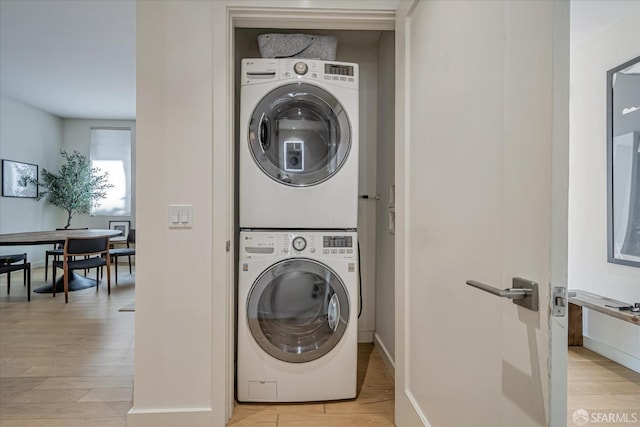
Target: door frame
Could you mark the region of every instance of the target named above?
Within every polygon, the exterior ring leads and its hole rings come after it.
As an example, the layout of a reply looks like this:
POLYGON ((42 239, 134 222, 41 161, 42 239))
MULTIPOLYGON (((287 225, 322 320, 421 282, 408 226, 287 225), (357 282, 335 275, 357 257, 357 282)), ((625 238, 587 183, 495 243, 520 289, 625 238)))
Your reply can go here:
POLYGON ((407 194, 410 189, 407 177, 410 176, 410 150, 408 126, 406 118, 409 113, 409 101, 411 92, 407 86, 409 80, 407 75, 409 58, 407 52, 410 46, 407 35, 410 24, 410 18, 420 0, 401 2, 396 15, 396 42, 395 109, 395 172, 396 199, 395 230, 395 326, 395 418, 396 425, 415 426, 421 425, 429 426, 428 422, 408 388, 407 380, 406 337, 406 327, 408 323, 406 280, 408 276, 409 266, 407 254, 409 250, 410 236, 406 233, 409 228, 407 198, 407 194))
MULTIPOLYGON (((213 154, 214 158, 213 189, 220 191, 220 197, 213 200, 225 200, 224 213, 214 218, 214 232, 219 231, 219 239, 214 238, 214 264, 225 265, 225 269, 214 270, 213 280, 225 283, 228 290, 234 290, 236 273, 234 265, 234 244, 235 192, 234 179, 235 175, 234 124, 235 99, 234 94, 235 75, 234 34, 235 28, 279 28, 283 29, 300 28, 312 29, 396 31, 396 5, 402 1, 386 1, 380 3, 377 9, 359 9, 354 7, 341 9, 302 7, 265 7, 252 5, 246 6, 221 5, 225 9, 224 46, 226 57, 224 75, 214 76, 214 92, 218 83, 223 84, 226 95, 226 101, 214 102, 214 112, 217 106, 224 105, 225 117, 219 121, 214 117, 214 124, 219 123, 223 129, 218 132, 214 131, 214 142, 220 135, 227 144, 214 144, 213 154), (225 252, 220 251, 215 242, 225 240, 229 249, 225 252), (223 78, 223 82, 216 79, 223 78)), ((234 328, 235 318, 234 295, 233 291, 227 291, 225 295, 226 305, 224 319, 227 326, 224 335, 226 345, 224 375, 212 375, 213 404, 215 408, 217 402, 225 401, 224 418, 229 421, 233 412, 234 400, 235 357, 234 328)), ((395 209, 403 215, 403 207, 399 206, 395 209)), ((212 9, 214 23, 217 9, 212 9)), ((217 32, 214 36, 214 50, 217 44, 215 40, 217 32)), ((405 142, 396 140, 396 145, 405 142)), ((352 5, 358 2, 344 2, 352 5)), ((396 55, 396 68, 398 64, 396 55)))
MULTIPOLYGON (((570 2, 554 2, 553 51, 553 98, 552 161, 551 169, 552 177, 552 206, 551 245, 552 249, 550 286, 561 287, 568 293, 568 256, 569 156, 570 54, 570 2)), ((549 409, 549 425, 553 427, 565 427, 567 422, 568 314, 568 297, 567 295, 566 313, 563 317, 550 316, 549 329, 550 348, 549 409)))

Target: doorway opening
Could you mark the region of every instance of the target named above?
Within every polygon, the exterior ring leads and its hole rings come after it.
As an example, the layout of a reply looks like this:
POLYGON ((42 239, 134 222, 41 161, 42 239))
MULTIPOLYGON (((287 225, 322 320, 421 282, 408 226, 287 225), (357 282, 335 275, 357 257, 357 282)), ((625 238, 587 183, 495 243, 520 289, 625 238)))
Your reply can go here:
MULTIPOLYGON (((338 42, 336 61, 358 63, 360 76, 359 95, 359 121, 353 124, 359 130, 358 219, 357 229, 359 246, 360 290, 357 300, 350 302, 352 308, 359 312, 358 327, 358 400, 342 402, 352 406, 364 403, 380 406, 380 417, 393 425, 394 411, 394 305, 395 282, 394 275, 394 226, 395 204, 394 196, 395 108, 395 32, 387 29, 346 30, 340 29, 280 28, 273 25, 255 26, 237 26, 233 31, 234 121, 234 202, 234 234, 235 242, 234 271, 238 273, 239 253, 239 169, 238 164, 240 144, 240 127, 247 124, 240 123, 240 79, 242 58, 260 58, 257 37, 262 34, 275 33, 298 33, 335 36, 338 42)), ((234 297, 235 319, 234 337, 237 336, 238 311, 242 309, 236 290, 234 297)), ((323 412, 335 417, 331 410, 342 411, 336 406, 341 403, 321 403, 323 412)), ((245 415, 250 408, 242 405, 233 412, 245 415)), ((317 402, 306 408, 312 411, 318 409, 317 402)), ((234 289, 238 290, 238 278, 236 273, 234 289)), ((237 340, 233 347, 237 361, 237 340)))

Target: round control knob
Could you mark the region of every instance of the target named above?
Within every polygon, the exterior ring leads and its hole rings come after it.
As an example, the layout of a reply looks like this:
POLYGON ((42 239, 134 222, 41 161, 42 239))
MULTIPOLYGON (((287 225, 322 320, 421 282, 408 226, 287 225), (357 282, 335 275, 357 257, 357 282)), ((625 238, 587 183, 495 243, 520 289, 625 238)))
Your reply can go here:
POLYGON ((307 242, 303 237, 297 236, 299 237, 294 238, 292 243, 293 247, 296 251, 302 251, 306 248, 307 244, 307 242))
POLYGON ((308 67, 306 63, 302 62, 297 62, 294 66, 294 71, 299 75, 303 75, 307 73, 308 69, 308 67))

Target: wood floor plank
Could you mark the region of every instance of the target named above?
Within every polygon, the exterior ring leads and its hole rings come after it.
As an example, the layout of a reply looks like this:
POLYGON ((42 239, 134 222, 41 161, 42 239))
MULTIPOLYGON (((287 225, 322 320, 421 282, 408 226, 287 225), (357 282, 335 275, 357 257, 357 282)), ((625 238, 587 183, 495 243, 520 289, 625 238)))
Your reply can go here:
POLYGON ((18 375, 21 377, 40 377, 44 376, 49 377, 76 377, 99 376, 115 376, 120 375, 129 376, 133 376, 134 372, 134 366, 128 364, 124 366, 86 366, 64 367, 32 367, 18 375))
POLYGON ((393 398, 375 397, 363 398, 352 402, 336 403, 326 403, 326 414, 371 414, 392 413, 394 412, 395 402, 393 398))
POLYGON ((0 382, 0 390, 4 391, 7 390, 21 390, 23 391, 33 389, 41 384, 46 381, 47 377, 5 377, 0 382))
POLYGON ((13 368, 48 367, 55 367, 53 368, 64 367, 93 366, 133 366, 133 360, 124 356, 106 356, 92 357, 88 355, 84 357, 70 357, 58 356, 35 358, 31 357, 17 358, 6 364, 3 368, 13 368))
POLYGON ((599 394, 597 395, 582 395, 578 396, 574 395, 568 397, 568 408, 588 408, 589 410, 608 411, 636 411, 640 417, 640 394, 633 394, 625 395, 621 394, 611 395, 605 395, 599 394))
POLYGON ((123 402, 132 400, 132 387, 121 387, 115 388, 96 388, 89 391, 79 399, 79 402, 123 402))
POLYGON ((75 419, 63 418, 59 419, 51 418, 42 418, 38 419, 32 418, 4 420, 0 420, 0 427, 126 427, 126 421, 118 417, 102 418, 85 418, 75 419))
POLYGON ((40 402, 36 405, 29 403, 22 402, 18 403, 2 403, 2 419, 23 418, 71 418, 116 417, 120 417, 124 420, 126 415, 126 411, 131 407, 127 402, 126 409, 111 406, 104 402, 40 402))
POLYGON ((0 371, 0 378, 8 378, 20 376, 30 369, 29 367, 23 366, 10 366, 7 364, 5 364, 0 371))
POLYGON ((35 388, 38 389, 66 389, 64 390, 80 388, 114 388, 131 387, 133 384, 133 378, 130 376, 106 376, 104 377, 92 376, 90 377, 55 377, 49 378, 35 388))
POLYGON ((277 427, 335 427, 339 426, 350 427, 387 427, 394 426, 393 418, 392 414, 333 414, 317 415, 305 417, 299 417, 286 414, 282 414, 278 420, 277 427))
POLYGON ((579 366, 573 366, 568 372, 568 382, 579 381, 596 381, 600 382, 613 381, 623 381, 640 382, 640 374, 622 366, 612 362, 604 366, 597 364, 586 366, 582 364, 579 366))
POLYGON ((600 361, 609 362, 610 360, 601 355, 594 352, 584 347, 580 346, 570 347, 568 353, 568 360, 572 362, 579 361, 600 361))
POLYGON ((46 403, 77 402, 91 390, 79 388, 72 390, 63 390, 65 391, 46 389, 48 390, 41 390, 35 389, 24 391, 15 391, 10 394, 5 395, 4 393, 1 394, 3 403, 46 403))
POLYGON ((568 396, 593 395, 609 395, 613 396, 618 395, 624 395, 631 394, 640 395, 640 382, 622 381, 596 382, 596 381, 574 381, 568 383, 568 396))
POLYGON ((234 408, 234 415, 236 410, 246 413, 257 414, 281 414, 285 413, 287 414, 304 416, 309 415, 324 414, 324 403, 310 403, 288 404, 267 404, 245 403, 237 403, 234 408))

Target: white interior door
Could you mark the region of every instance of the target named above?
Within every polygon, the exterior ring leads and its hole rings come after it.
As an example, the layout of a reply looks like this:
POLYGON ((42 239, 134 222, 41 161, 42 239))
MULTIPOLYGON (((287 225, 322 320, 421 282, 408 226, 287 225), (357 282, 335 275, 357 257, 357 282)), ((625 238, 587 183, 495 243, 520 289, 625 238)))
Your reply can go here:
POLYGON ((551 317, 551 286, 566 287, 566 228, 568 152, 568 2, 460 1, 423 1, 406 2, 397 15, 398 89, 397 205, 396 260, 396 425, 401 426, 558 426, 566 424, 566 317, 551 317), (539 283, 539 311, 532 311, 465 284, 469 278, 501 289, 512 288, 512 278, 519 276, 539 283))

